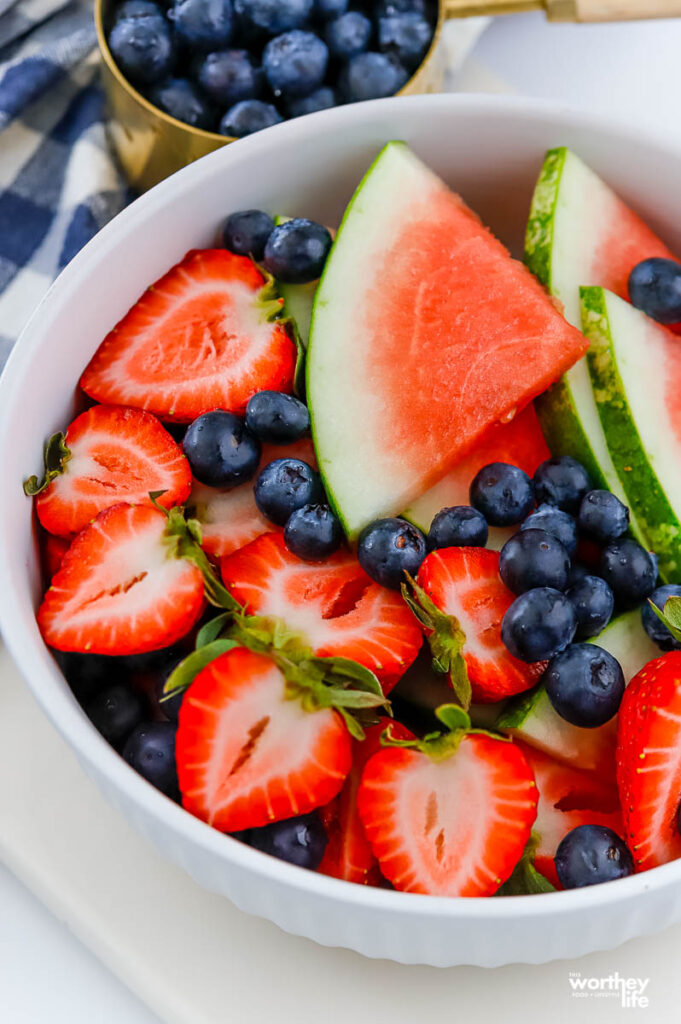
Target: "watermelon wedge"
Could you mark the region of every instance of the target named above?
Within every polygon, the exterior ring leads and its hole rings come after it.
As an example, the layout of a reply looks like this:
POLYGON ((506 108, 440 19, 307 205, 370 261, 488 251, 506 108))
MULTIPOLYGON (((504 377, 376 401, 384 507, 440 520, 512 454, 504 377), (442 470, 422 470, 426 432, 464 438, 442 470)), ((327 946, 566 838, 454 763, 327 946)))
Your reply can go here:
POLYGON ((384 148, 364 178, 346 212, 315 297, 307 360, 307 390, 316 452, 328 494, 350 538, 354 538, 365 524, 381 516, 399 513, 446 474, 490 427, 510 420, 587 351, 585 338, 565 321, 537 281, 506 250, 462 201, 402 143, 392 142, 384 148))

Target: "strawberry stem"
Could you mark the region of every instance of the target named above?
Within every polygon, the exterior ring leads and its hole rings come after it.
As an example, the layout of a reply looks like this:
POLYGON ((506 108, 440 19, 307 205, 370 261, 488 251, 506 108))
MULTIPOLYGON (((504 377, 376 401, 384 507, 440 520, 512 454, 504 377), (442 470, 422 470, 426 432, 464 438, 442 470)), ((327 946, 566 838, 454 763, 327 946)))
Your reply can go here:
POLYGON ((44 465, 43 479, 39 481, 37 476, 33 475, 26 480, 23 485, 24 493, 28 496, 36 496, 48 487, 53 480, 64 472, 66 464, 73 455, 65 442, 65 435, 59 432, 52 435, 45 444, 43 453, 44 465))
POLYGON ((455 616, 449 615, 441 611, 426 592, 410 575, 406 573, 408 582, 402 585, 402 596, 408 606, 421 625, 425 629, 433 658, 432 665, 435 672, 449 675, 449 682, 460 705, 466 710, 471 706, 472 692, 463 650, 467 637, 455 616))
POLYGON ((416 749, 434 760, 444 760, 455 754, 461 741, 466 735, 477 734, 486 735, 501 742, 511 742, 508 738, 487 730, 472 727, 470 716, 458 704, 444 704, 435 709, 435 715, 444 725, 446 729, 426 734, 423 738, 403 739, 393 736, 390 725, 381 736, 381 746, 416 749))
POLYGON ((539 840, 537 833, 533 832, 528 841, 521 857, 507 881, 496 891, 495 896, 506 896, 529 895, 556 891, 554 886, 535 868, 534 863, 539 840))

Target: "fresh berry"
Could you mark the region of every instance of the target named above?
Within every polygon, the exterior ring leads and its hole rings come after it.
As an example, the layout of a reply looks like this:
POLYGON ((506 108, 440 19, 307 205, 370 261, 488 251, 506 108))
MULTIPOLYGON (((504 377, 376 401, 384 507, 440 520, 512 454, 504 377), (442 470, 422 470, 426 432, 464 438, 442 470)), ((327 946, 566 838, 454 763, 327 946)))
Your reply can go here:
POLYGON ((615 495, 606 490, 593 490, 586 494, 581 503, 578 519, 579 530, 585 536, 601 544, 606 544, 619 538, 629 529, 629 510, 615 495))
POLYGON ((671 259, 653 257, 638 263, 631 272, 628 283, 629 296, 632 304, 660 323, 668 325, 681 323, 681 264, 671 259))
POLYGON ((42 548, 41 552, 45 579, 49 582, 57 572, 70 545, 72 538, 63 538, 50 534, 46 534, 43 540, 42 548))
POLYGON ((191 422, 203 413, 217 408, 242 414, 250 397, 257 391, 267 388, 284 392, 292 389, 297 350, 283 325, 271 321, 273 303, 266 289, 264 277, 248 258, 219 249, 193 251, 151 287, 103 341, 80 380, 84 391, 98 402, 112 402, 144 408, 166 419, 191 422))
POLYGON ((653 591, 648 600, 641 605, 641 615, 643 627, 650 638, 664 651, 676 651, 681 650, 681 642, 675 639, 664 624, 652 609, 649 602, 653 603, 657 608, 663 611, 667 600, 671 597, 681 597, 681 586, 676 584, 659 586, 653 591))
POLYGON ((266 244, 264 256, 265 267, 276 278, 284 282, 298 284, 313 281, 320 277, 332 243, 332 239, 328 229, 317 223, 303 218, 294 218, 275 227, 266 244))
POLYGON ((268 214, 262 211, 253 209, 234 213, 227 218, 222 231, 222 240, 225 248, 238 255, 249 256, 256 260, 262 260, 266 242, 274 227, 274 222, 268 214))
POLYGON ((615 596, 616 601, 624 607, 634 607, 652 594, 658 574, 656 564, 650 554, 637 542, 631 539, 625 538, 614 541, 603 551, 600 567, 600 574, 610 586, 615 596))
POLYGON ((149 97, 154 104, 172 117, 192 126, 206 130, 212 130, 215 124, 216 116, 212 107, 205 97, 193 82, 185 78, 171 77, 156 85, 150 90, 149 97))
POLYGON ((88 704, 105 688, 128 681, 128 674, 123 659, 101 655, 55 651, 54 655, 58 665, 77 701, 84 707, 88 704))
POLYGON ((349 0, 314 0, 314 11, 318 18, 322 20, 330 20, 338 17, 347 11, 349 4, 349 0))
MULTIPOLYGON (((231 107, 239 101, 257 98, 261 88, 261 74, 254 64, 248 52, 242 49, 222 50, 207 54, 200 62, 196 70, 196 75, 199 85, 210 99, 224 108, 231 107)), ((253 251, 226 245, 232 251, 246 256, 253 251)), ((236 214, 235 217, 243 217, 243 214, 236 214)), ((247 211, 253 213, 259 211, 247 211)))
POLYGON ((489 531, 487 522, 482 514, 470 506, 455 506, 450 508, 444 508, 433 518, 427 538, 427 546, 429 551, 454 546, 465 546, 486 547, 489 531))
POLYGON ((234 0, 234 8, 242 23, 247 29, 270 36, 300 28, 308 21, 312 11, 314 0, 234 0))
POLYGON ((290 117, 299 117, 319 111, 332 108, 338 104, 338 100, 333 88, 326 86, 322 86, 304 97, 298 97, 290 99, 287 104, 287 110, 290 117))
POLYGON ((179 713, 186 691, 176 691, 172 696, 164 697, 165 678, 160 678, 157 683, 157 687, 155 696, 158 707, 163 717, 172 722, 178 723, 179 713))
POLYGON ((384 54, 375 52, 365 52, 353 57, 342 70, 338 80, 341 93, 348 102, 355 102, 391 96, 404 86, 408 79, 407 71, 394 59, 384 54))
POLYGON ((231 832, 258 827, 306 813, 329 802, 339 792, 351 766, 352 747, 350 734, 340 714, 330 707, 307 711, 299 699, 287 699, 286 680, 272 660, 242 648, 234 648, 210 663, 198 675, 187 692, 180 711, 176 753, 179 782, 185 809, 221 831, 231 832))
POLYGON ((343 537, 343 532, 340 522, 328 505, 310 504, 294 511, 287 522, 284 532, 284 540, 289 550, 298 557, 306 561, 323 561, 340 548, 343 537))
POLYGON ((325 31, 325 38, 330 54, 341 60, 347 60, 367 50, 372 34, 372 23, 366 16, 357 11, 350 11, 327 23, 325 31))
POLYGON ((246 424, 249 430, 261 441, 277 445, 288 445, 302 438, 310 430, 310 419, 307 407, 294 396, 271 391, 262 391, 253 396, 249 401, 246 410, 246 424))
POLYGON ((602 578, 591 575, 584 575, 570 586, 566 591, 566 595, 573 607, 578 622, 576 635, 577 639, 583 640, 598 636, 609 623, 614 611, 614 596, 610 587, 602 578))
POLYGON ((276 822, 249 831, 246 841, 253 848, 287 862, 313 871, 318 869, 324 855, 328 840, 324 826, 318 813, 313 811, 306 814, 276 822))
POLYGON ((520 530, 542 530, 556 538, 563 546, 571 558, 577 549, 577 524, 572 516, 553 506, 543 504, 530 514, 521 525, 520 530))
POLYGON ((427 15, 427 0, 379 0, 377 7, 377 14, 380 16, 388 16, 397 13, 416 13, 422 15, 427 15))
POLYGON ((555 861, 557 875, 564 889, 572 889, 615 880, 626 877, 634 873, 634 867, 632 857, 623 839, 611 829, 601 825, 585 824, 575 828, 564 837, 557 850, 555 861))
POLYGON ((483 514, 490 525, 499 526, 510 526, 521 522, 527 516, 534 506, 534 495, 530 479, 526 473, 517 467, 504 463, 492 463, 482 468, 477 474, 470 485, 470 504, 483 514))
POLYGON ((132 19, 140 17, 152 16, 163 17, 163 12, 158 4, 149 0, 125 0, 115 9, 114 19, 114 23, 123 20, 132 19))
POLYGON ((553 457, 541 464, 535 472, 533 480, 535 494, 538 503, 551 505, 571 514, 577 515, 584 496, 592 489, 591 478, 582 465, 570 456, 553 457))
POLYGON ((433 28, 423 16, 415 12, 395 12, 378 19, 378 39, 379 49, 398 58, 403 66, 413 72, 424 56, 433 37, 433 28))
POLYGON ((295 29, 271 39, 263 51, 263 69, 268 82, 275 96, 283 96, 287 98, 307 95, 321 85, 325 76, 329 55, 327 46, 318 36, 311 32, 295 29))
POLYGON ((593 569, 586 565, 578 561, 573 560, 571 563, 570 571, 568 575, 568 589, 586 576, 593 575, 593 569))
POLYGON ((552 659, 543 678, 544 684, 551 703, 558 714, 571 724, 583 728, 595 728, 608 722, 616 715, 622 700, 625 686, 624 676, 619 662, 607 651, 591 643, 574 643, 558 654, 552 659))
POLYGON ((169 646, 188 633, 201 614, 204 604, 204 585, 201 570, 187 558, 178 556, 167 530, 168 522, 164 514, 152 507, 118 504, 102 512, 74 540, 49 588, 37 613, 38 624, 46 643, 59 650, 111 655, 136 654, 169 646))
POLYGON ((188 428, 183 443, 183 450, 195 478, 208 486, 230 488, 250 480, 256 473, 261 457, 260 443, 247 427, 242 419, 228 412, 217 410, 198 417, 188 428))
POLYGON ((281 122, 282 118, 275 106, 257 99, 247 99, 234 104, 226 113, 220 121, 219 132, 223 135, 236 138, 241 138, 270 127, 281 122))
POLYGON ((234 14, 231 0, 175 0, 168 12, 168 17, 172 23, 176 34, 183 43, 195 50, 214 51, 227 46, 232 36, 234 25, 234 14))
POLYGON ((306 505, 320 503, 323 499, 323 490, 319 474, 304 461, 292 458, 280 458, 269 463, 260 473, 256 481, 254 491, 255 502, 261 514, 276 525, 284 526, 293 512, 306 505))
POLYGON ((504 644, 513 656, 529 664, 550 659, 563 650, 572 642, 577 628, 577 620, 573 607, 565 595, 553 588, 538 588, 519 595, 504 616, 501 633, 504 644))
POLYGON ((551 587, 557 590, 562 590, 566 587, 570 565, 568 553, 560 541, 550 534, 540 529, 528 529, 520 531, 508 540, 502 549, 499 558, 499 570, 501 578, 505 585, 517 595, 538 587, 551 587))
POLYGON ((165 19, 157 13, 139 16, 119 18, 114 25, 109 36, 109 46, 114 59, 127 78, 134 83, 143 84, 151 84, 165 78, 172 70, 175 59, 175 54, 170 29, 165 19))
POLYGON ((175 757, 177 726, 171 722, 156 722, 138 725, 128 738, 122 751, 122 756, 126 762, 152 785, 166 795, 174 799, 178 797, 178 781, 175 757))
POLYGON ((358 544, 358 559, 365 572, 380 585, 397 591, 406 580, 405 573, 415 576, 426 555, 426 541, 421 531, 407 521, 397 518, 387 518, 374 521, 365 527, 360 534, 358 544))
POLYGON ((139 695, 128 686, 121 684, 115 684, 100 691, 85 707, 85 711, 95 727, 107 742, 118 748, 125 742, 132 731, 142 720, 144 713, 143 703, 139 695))

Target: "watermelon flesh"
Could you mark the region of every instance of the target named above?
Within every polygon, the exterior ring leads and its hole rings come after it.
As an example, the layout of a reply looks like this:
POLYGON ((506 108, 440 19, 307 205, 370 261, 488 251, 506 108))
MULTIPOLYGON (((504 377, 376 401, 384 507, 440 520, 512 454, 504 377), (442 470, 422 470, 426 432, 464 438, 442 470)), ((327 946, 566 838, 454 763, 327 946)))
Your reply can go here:
POLYGON ((359 187, 345 215, 316 295, 308 350, 307 389, 317 456, 328 494, 350 538, 375 518, 398 513, 442 478, 491 426, 509 421, 586 352, 587 344, 581 333, 567 323, 535 279, 480 222, 473 212, 400 142, 386 145, 359 187))

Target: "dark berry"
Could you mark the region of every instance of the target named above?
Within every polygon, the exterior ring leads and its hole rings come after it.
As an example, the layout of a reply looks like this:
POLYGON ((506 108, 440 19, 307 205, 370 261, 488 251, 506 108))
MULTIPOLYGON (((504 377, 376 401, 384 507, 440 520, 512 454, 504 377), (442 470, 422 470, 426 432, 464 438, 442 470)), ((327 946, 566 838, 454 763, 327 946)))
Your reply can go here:
POLYGON ((650 595, 648 600, 644 601, 641 607, 641 617, 644 630, 653 642, 664 651, 676 651, 681 650, 681 642, 676 640, 650 606, 650 601, 663 612, 666 601, 671 597, 681 597, 681 585, 672 584, 658 587, 650 595))
POLYGON ((554 536, 540 529, 529 529, 520 531, 507 541, 500 552, 499 561, 499 572, 503 583, 517 595, 538 587, 548 587, 563 591, 567 584, 570 562, 566 549, 554 536))
POLYGON ((594 728, 605 724, 617 714, 625 690, 625 681, 621 667, 616 659, 608 652, 592 643, 575 643, 556 655, 551 661, 543 677, 547 693, 554 708, 561 717, 573 725, 584 728, 594 728))
POLYGON ((170 28, 164 18, 156 14, 118 19, 109 34, 109 47, 116 62, 127 78, 135 84, 151 84, 164 78, 171 72, 175 58, 170 28))
POLYGON ((507 526, 519 523, 528 515, 534 505, 534 495, 530 479, 524 471, 515 466, 505 463, 491 463, 484 467, 477 473, 470 486, 470 504, 483 514, 490 525, 497 526, 507 526))
POLYGON ((323 86, 304 97, 291 98, 287 105, 287 110, 290 117, 297 117, 331 108, 337 105, 338 100, 334 91, 330 86, 323 86))
POLYGON ((314 0, 234 0, 234 8, 242 23, 248 29, 254 29, 269 36, 278 35, 289 30, 301 28, 309 19, 314 5, 314 0))
POLYGON ((339 89, 344 99, 349 102, 356 102, 391 96, 399 91, 406 83, 409 77, 407 72, 398 61, 388 55, 376 52, 365 52, 353 57, 343 68, 339 77, 339 89))
POLYGON ((586 494, 582 501, 578 517, 578 524, 580 532, 585 536, 601 544, 606 544, 622 536, 629 528, 629 509, 615 495, 606 490, 593 490, 586 494))
POLYGON ((130 735, 122 751, 122 756, 130 766, 164 794, 173 798, 178 798, 178 783, 175 759, 175 744, 177 725, 172 722, 156 722, 138 725, 130 735))
POLYGON ((255 394, 249 401, 246 408, 246 425, 253 434, 262 441, 277 445, 285 445, 301 439, 310 428, 310 419, 307 407, 294 396, 273 391, 262 391, 255 394))
POLYGON ((310 504, 294 511, 287 522, 284 532, 284 540, 289 550, 298 557, 307 561, 323 561, 332 555, 340 546, 343 536, 342 528, 338 519, 329 506, 321 504, 310 504))
POLYGON ((458 546, 472 546, 485 547, 488 539, 489 529, 485 517, 478 511, 470 506, 456 506, 445 508, 436 514, 432 521, 427 538, 428 550, 458 546))
POLYGON ((202 89, 215 102, 225 108, 230 107, 242 100, 256 98, 260 92, 262 76, 259 69, 255 67, 247 50, 222 50, 207 54, 196 67, 196 77, 202 89))
POLYGON ((376 9, 378 17, 389 16, 398 13, 416 13, 422 15, 426 15, 427 11, 427 0, 379 0, 376 9))
POLYGON ((600 574, 610 586, 615 596, 616 601, 624 607, 633 607, 649 596, 653 592, 657 576, 656 564, 650 554, 642 546, 632 539, 624 538, 612 542, 603 552, 600 565, 600 574))
POLYGON ((161 713, 169 720, 173 722, 178 722, 180 708, 185 697, 186 691, 176 691, 171 697, 164 697, 163 692, 166 680, 163 678, 158 681, 157 688, 157 695, 158 707, 161 713))
POLYGON ((307 505, 319 504, 324 501, 323 487, 318 473, 302 460, 291 458, 282 458, 273 461, 264 467, 256 481, 254 491, 256 505, 264 516, 278 525, 285 526, 293 512, 307 505))
POLYGON ((613 592, 607 583, 599 577, 591 575, 584 575, 567 589, 566 595, 573 606, 578 622, 576 637, 581 640, 598 636, 607 625, 612 617, 615 602, 613 592))
POLYGON ((188 428, 183 443, 183 451, 190 465, 192 473, 200 482, 212 487, 229 488, 237 486, 253 477, 259 465, 261 453, 260 443, 246 426, 244 420, 228 412, 217 410, 198 417, 188 428))
POLYGON ((107 687, 94 697, 85 707, 85 711, 94 726, 111 745, 118 747, 124 743, 134 728, 141 722, 144 712, 142 700, 137 693, 127 686, 119 684, 107 687))
POLYGON ((379 49, 383 52, 391 54, 398 58, 404 67, 411 71, 415 70, 422 59, 432 40, 434 29, 423 16, 415 12, 395 12, 378 19, 378 37, 379 49))
POLYGON ((593 569, 583 563, 576 561, 572 561, 568 578, 567 588, 569 588, 586 576, 593 575, 594 573, 593 569))
POLYGON ((349 4, 349 0, 315 0, 314 7, 314 12, 319 19, 327 21, 338 17, 347 11, 349 4))
POLYGON ((521 530, 536 529, 542 530, 558 539, 567 551, 568 555, 572 556, 575 552, 577 547, 577 526, 573 517, 557 508, 543 503, 522 523, 521 530))
POLYGON ((534 475, 533 482, 537 503, 555 506, 571 514, 577 514, 584 497, 592 488, 591 478, 583 466, 576 460, 568 456, 561 456, 547 460, 539 466, 534 475))
POLYGON ((424 535, 413 525, 399 518, 384 518, 371 523, 364 528, 359 536, 358 549, 358 559, 365 572, 374 580, 385 587, 398 590, 405 579, 405 572, 415 577, 426 554, 426 541, 424 535))
POLYGON ((223 135, 238 138, 244 137, 282 122, 282 118, 277 109, 273 105, 257 99, 250 99, 240 101, 230 108, 220 121, 219 132, 223 135))
POLYGON ((325 38, 330 54, 339 59, 346 60, 367 50, 372 34, 372 23, 366 16, 356 11, 349 11, 327 24, 325 31, 325 38))
POLYGON ((253 848, 287 862, 311 870, 316 870, 321 862, 327 845, 327 835, 319 816, 315 811, 307 814, 277 822, 262 827, 249 830, 243 840, 253 848))
POLYGON ((555 857, 555 867, 560 882, 564 889, 572 889, 615 880, 634 874, 633 858, 625 842, 613 830, 601 825, 587 824, 578 826, 570 831, 560 842, 555 857))
POLYGON ((224 247, 230 251, 239 255, 251 256, 256 260, 262 259, 266 242, 274 227, 274 222, 268 214, 259 210, 247 210, 231 214, 225 222, 222 232, 222 239, 224 247))
POLYGON ((169 78, 150 89, 149 97, 154 104, 172 117, 194 127, 209 130, 214 127, 216 116, 214 110, 196 86, 189 79, 181 78, 169 78))
POLYGON ((675 324, 681 321, 681 263, 665 258, 653 257, 638 263, 631 272, 628 284, 629 296, 633 305, 661 324, 675 324))
POLYGON ((115 10, 114 23, 124 20, 128 20, 143 17, 154 16, 162 18, 165 15, 159 5, 151 0, 126 0, 115 10))
POLYGON ((329 56, 326 44, 312 32, 299 30, 292 30, 276 37, 269 42, 263 51, 263 68, 268 82, 275 96, 283 96, 287 98, 307 95, 321 85, 325 75, 329 56))
POLYGON ((551 588, 537 588, 518 596, 506 613, 502 622, 502 639, 509 652, 524 662, 533 663, 551 658, 567 647, 573 640, 577 625, 575 613, 566 596, 559 591, 551 588))
POLYGON ((53 651, 54 657, 78 702, 83 706, 88 703, 104 688, 127 679, 129 675, 123 659, 111 656, 53 651))
POLYGON ((212 51, 221 49, 228 45, 232 36, 234 21, 234 16, 231 0, 175 0, 168 12, 168 17, 172 22, 178 38, 188 46, 196 50, 212 51))
POLYGON ((303 218, 295 218, 275 227, 266 244, 264 258, 265 268, 276 278, 287 283, 305 283, 315 280, 321 276, 332 242, 328 229, 317 223, 303 218))

